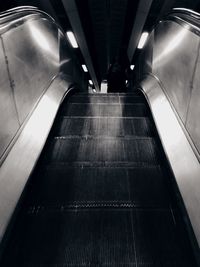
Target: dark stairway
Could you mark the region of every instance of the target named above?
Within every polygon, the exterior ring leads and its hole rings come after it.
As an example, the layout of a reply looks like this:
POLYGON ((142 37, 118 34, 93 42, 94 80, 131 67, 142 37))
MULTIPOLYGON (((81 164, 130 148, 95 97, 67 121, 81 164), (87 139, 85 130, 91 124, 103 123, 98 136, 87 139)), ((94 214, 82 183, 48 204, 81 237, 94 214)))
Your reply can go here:
POLYGON ((166 161, 161 148, 151 116, 143 95, 139 91, 132 94, 119 94, 97 95, 78 94, 70 97, 62 106, 44 150, 36 169, 27 188, 22 205, 21 211, 14 226, 1 266, 40 267, 97 266, 142 267, 159 266, 168 267, 189 267, 196 266, 184 226, 172 199, 170 185, 170 178, 166 171, 166 161))

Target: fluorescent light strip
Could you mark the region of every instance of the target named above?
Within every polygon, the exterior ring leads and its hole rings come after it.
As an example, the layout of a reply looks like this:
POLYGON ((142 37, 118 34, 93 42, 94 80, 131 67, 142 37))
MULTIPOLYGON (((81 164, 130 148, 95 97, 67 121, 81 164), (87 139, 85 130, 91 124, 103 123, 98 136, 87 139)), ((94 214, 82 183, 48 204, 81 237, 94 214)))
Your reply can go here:
POLYGON ((130 69, 133 70, 135 67, 135 65, 130 65, 130 69))
POLYGON ((142 49, 144 46, 148 37, 149 33, 147 32, 143 32, 142 34, 137 48, 140 49, 142 49))
POLYGON ((93 85, 93 84, 92 80, 89 80, 89 84, 92 85, 93 85))
POLYGON ((74 35, 73 32, 69 31, 67 32, 67 36, 73 48, 78 48, 78 45, 74 35))
POLYGON ((85 64, 83 64, 82 67, 84 71, 84 72, 88 72, 88 70, 85 64))

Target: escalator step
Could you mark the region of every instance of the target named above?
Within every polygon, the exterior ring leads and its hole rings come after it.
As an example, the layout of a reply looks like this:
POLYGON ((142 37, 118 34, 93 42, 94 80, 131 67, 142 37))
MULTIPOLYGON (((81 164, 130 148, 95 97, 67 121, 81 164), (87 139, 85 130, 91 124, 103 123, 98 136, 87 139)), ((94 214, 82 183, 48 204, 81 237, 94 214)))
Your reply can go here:
POLYGON ((136 103, 145 103, 145 101, 144 97, 139 95, 137 96, 132 96, 128 95, 130 96, 120 96, 119 99, 120 97, 120 102, 121 104, 136 103))
POLYGON ((119 202, 129 201, 128 184, 126 173, 126 169, 100 168, 68 168, 59 166, 50 167, 40 172, 40 174, 30 191, 28 205, 41 205, 45 206, 58 205, 64 205, 70 202, 71 203, 82 204, 80 203, 90 204, 94 203, 98 204, 108 202, 113 204, 119 202), (40 185, 41 190, 38 192, 37 188, 37 184, 40 185), (48 183, 48 190, 44 189, 48 183))
POLYGON ((128 181, 128 186, 130 194, 130 198, 136 207, 147 207, 154 208, 156 207, 169 208, 170 204, 170 196, 167 185, 166 178, 163 174, 161 168, 157 167, 149 168, 131 168, 127 169, 128 181))
POLYGON ((143 97, 139 95, 129 96, 109 96, 111 95, 105 96, 105 95, 103 96, 101 95, 97 97, 94 95, 88 96, 90 95, 84 95, 86 96, 80 95, 75 95, 71 97, 68 102, 71 103, 91 103, 102 104, 100 103, 114 104, 133 103, 144 103, 144 101, 145 101, 143 97))
POLYGON ((157 147, 154 139, 150 138, 138 138, 134 139, 132 138, 128 139, 122 138, 110 138, 112 137, 104 138, 83 138, 70 136, 63 139, 54 139, 45 156, 47 162, 97 162, 120 162, 124 163, 128 162, 132 162, 140 164, 148 164, 152 165, 159 164, 159 160, 157 156, 157 147))
POLYGON ((75 95, 70 98, 69 99, 69 103, 94 103, 98 104, 102 103, 106 103, 119 104, 119 96, 109 96, 101 95, 97 97, 94 95, 79 95, 75 95))
POLYGON ((159 167, 141 168, 88 168, 77 168, 67 167, 59 166, 50 166, 40 171, 40 173, 29 191, 29 197, 26 202, 28 206, 72 206, 83 207, 87 206, 94 207, 118 207, 122 206, 133 207, 169 208, 170 204, 169 195, 166 186, 166 181, 159 167))
POLYGON ((114 93, 98 93, 94 94, 96 93, 80 92, 75 94, 74 96, 85 96, 90 97, 90 96, 99 98, 100 97, 108 97, 108 98, 112 96, 116 97, 119 96, 136 96, 140 95, 138 96, 143 96, 143 92, 142 94, 141 90, 134 90, 134 91, 127 93, 116 93, 118 92, 114 93))
POLYGON ((170 211, 131 210, 111 210, 100 210, 70 210, 64 212, 60 210, 51 212, 40 211, 36 214, 27 215, 13 238, 9 257, 7 259, 6 267, 15 266, 24 266, 28 267, 39 266, 102 266, 108 267, 113 266, 150 266, 154 267, 171 266, 192 267, 196 265, 187 256, 185 243, 176 230, 176 226, 170 211))
POLYGON ((92 117, 90 116, 99 117, 105 117, 103 116, 110 117, 143 117, 148 115, 148 111, 147 107, 143 104, 126 104, 122 105, 116 104, 109 105, 105 104, 83 104, 71 103, 63 107, 62 111, 62 115, 64 116, 81 117, 92 117))
POLYGON ((188 249, 187 239, 186 241, 179 231, 177 226, 170 211, 162 210, 153 210, 139 209, 134 211, 135 213, 135 217, 134 224, 135 234, 136 252, 138 264, 137 266, 143 267, 152 266, 162 266, 173 267, 178 266, 183 267, 196 266, 191 258, 188 249))
POLYGON ((21 266, 31 267, 36 266, 109 266, 135 266, 135 256, 134 251, 132 229, 130 217, 130 213, 126 211, 101 211, 97 210, 92 212, 86 210, 84 211, 52 212, 47 212, 39 213, 35 216, 27 216, 23 224, 23 229, 17 231, 15 240, 13 240, 11 254, 8 258, 8 264, 5 266, 16 266, 17 262, 21 266))
POLYGON ((153 127, 150 121, 147 117, 133 118, 125 118, 127 119, 119 118, 110 118, 106 117, 92 118, 69 118, 65 117, 58 121, 58 125, 54 131, 54 135, 59 136, 76 135, 76 136, 80 135, 101 136, 111 136, 115 137, 122 136, 145 136, 149 137, 154 135, 153 127))

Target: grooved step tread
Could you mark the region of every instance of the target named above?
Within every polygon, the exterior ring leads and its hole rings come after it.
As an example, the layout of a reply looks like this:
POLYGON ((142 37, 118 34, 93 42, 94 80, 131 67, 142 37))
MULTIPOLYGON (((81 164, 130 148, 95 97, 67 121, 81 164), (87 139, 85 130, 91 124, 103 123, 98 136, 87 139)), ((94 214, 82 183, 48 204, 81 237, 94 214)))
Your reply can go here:
POLYGON ((159 164, 159 160, 157 156, 157 147, 154 139, 150 138, 133 139, 115 138, 87 138, 89 139, 83 138, 72 137, 68 139, 56 139, 52 140, 51 145, 46 153, 46 161, 49 162, 80 162, 78 161, 95 162, 101 161, 114 162, 118 161, 125 162, 131 161, 134 162, 142 162, 150 164, 159 164))
POLYGON ((134 117, 132 116, 140 117, 144 117, 148 115, 148 111, 147 107, 143 104, 125 104, 121 105, 117 104, 110 105, 100 104, 77 104, 69 103, 68 105, 64 106, 61 112, 63 116, 74 116, 72 117, 79 116, 83 116, 88 117, 92 116, 111 117, 134 117))
POLYGON ((48 212, 42 211, 37 213, 36 216, 30 215, 19 225, 11 244, 12 248, 12 254, 7 259, 7 266, 24 266, 28 267, 37 266, 119 266, 171 266, 191 267, 195 265, 187 255, 187 245, 177 230, 170 211, 151 211, 143 209, 128 210, 124 209, 116 210, 82 210, 78 212, 76 210, 48 212))
POLYGON ((69 118, 65 117, 60 119, 57 124, 56 131, 53 132, 55 136, 77 135, 110 136, 115 137, 122 136, 120 137, 131 136, 149 136, 149 137, 154 135, 154 131, 152 125, 148 117, 134 118, 110 118, 106 117, 92 118, 69 118))
POLYGON ((73 95, 74 96, 76 97, 81 96, 91 97, 95 97, 99 98, 100 97, 104 97, 108 98, 114 96, 112 97, 126 96, 124 97, 135 96, 139 96, 137 95, 143 96, 143 93, 139 90, 134 90, 134 91, 127 93, 95 93, 97 94, 84 92, 79 92, 73 95))
POLYGON ((98 96, 98 97, 91 95, 93 96, 86 95, 88 96, 75 96, 77 95, 70 97, 68 102, 71 103, 94 103, 98 104, 102 103, 113 104, 117 104, 134 103, 144 103, 145 99, 141 96, 137 95, 131 96, 106 96, 108 97, 102 96, 98 96))
POLYGON ((170 199, 167 186, 166 177, 164 177, 160 167, 138 168, 126 168, 90 167, 75 168, 57 165, 59 166, 51 166, 40 171, 40 173, 34 181, 34 184, 29 193, 29 201, 27 201, 27 205, 42 206, 52 206, 77 205, 98 204, 114 206, 118 203, 127 203, 135 207, 148 207, 155 208, 160 207, 165 208, 169 208, 170 204, 170 199), (48 190, 46 190, 46 186, 48 183, 48 190), (40 187, 40 191, 37 190, 38 186, 40 187))

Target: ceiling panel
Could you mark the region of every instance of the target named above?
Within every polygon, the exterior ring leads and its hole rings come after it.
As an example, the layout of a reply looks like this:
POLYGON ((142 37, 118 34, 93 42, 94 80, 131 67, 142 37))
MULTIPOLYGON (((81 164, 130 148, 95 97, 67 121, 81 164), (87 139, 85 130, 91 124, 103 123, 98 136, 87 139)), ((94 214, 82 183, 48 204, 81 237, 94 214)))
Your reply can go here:
POLYGON ((98 62, 101 78, 105 77, 109 66, 114 57, 119 53, 120 48, 123 34, 124 26, 127 10, 127 6, 128 0, 89 0, 88 2, 91 19, 94 35, 94 42, 96 49, 97 54, 96 58, 98 62))

